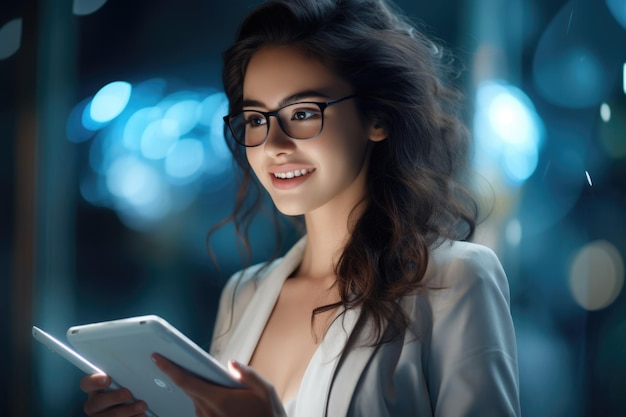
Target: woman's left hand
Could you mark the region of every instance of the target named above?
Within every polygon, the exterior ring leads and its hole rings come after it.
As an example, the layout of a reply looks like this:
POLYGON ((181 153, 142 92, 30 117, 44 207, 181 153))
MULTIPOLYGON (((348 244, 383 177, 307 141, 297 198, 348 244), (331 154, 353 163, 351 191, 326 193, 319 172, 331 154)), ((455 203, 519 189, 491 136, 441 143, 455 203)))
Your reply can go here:
POLYGON ((158 367, 193 400, 197 417, 232 417, 247 416, 270 417, 287 417, 282 404, 276 393, 274 387, 251 368, 234 361, 229 362, 229 368, 234 377, 249 389, 228 388, 213 384, 196 376, 173 363, 162 356, 155 353, 152 358, 158 367))

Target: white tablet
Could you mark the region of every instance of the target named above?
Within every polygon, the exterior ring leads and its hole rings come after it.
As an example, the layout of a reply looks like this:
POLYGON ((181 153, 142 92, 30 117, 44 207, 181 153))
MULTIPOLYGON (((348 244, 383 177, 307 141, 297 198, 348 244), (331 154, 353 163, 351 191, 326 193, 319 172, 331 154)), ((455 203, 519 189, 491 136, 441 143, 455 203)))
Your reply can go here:
MULTIPOLYGON (((103 371, 54 337, 35 326, 32 326, 32 333, 33 337, 52 351, 57 353, 70 362, 86 374, 91 375, 105 373, 103 371)), ((120 387, 112 380, 108 390, 114 390, 120 387)))
POLYGON ((194 417, 195 413, 193 402, 155 365, 151 358, 152 353, 158 353, 168 359, 198 376, 218 385, 235 388, 242 388, 241 384, 233 379, 224 366, 159 316, 150 315, 71 327, 67 332, 67 338, 77 352, 108 375, 120 386, 128 388, 133 394, 135 398, 145 400, 153 417, 194 417))

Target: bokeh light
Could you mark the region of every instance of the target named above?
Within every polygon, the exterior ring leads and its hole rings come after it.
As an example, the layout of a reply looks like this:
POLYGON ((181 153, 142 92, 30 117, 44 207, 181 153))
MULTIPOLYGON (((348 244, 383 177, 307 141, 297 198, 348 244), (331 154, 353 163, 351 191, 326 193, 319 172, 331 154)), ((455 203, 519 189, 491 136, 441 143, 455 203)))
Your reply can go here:
POLYGON ((107 84, 96 93, 91 102, 89 108, 89 115, 90 119, 97 123, 105 123, 110 121, 119 115, 125 108, 129 101, 132 90, 130 83, 122 81, 118 81, 107 84))
POLYGON ((68 139, 73 142, 89 142, 89 172, 83 174, 80 184, 80 193, 91 204, 112 208, 127 227, 143 230, 158 226, 169 214, 185 210, 199 193, 208 194, 220 192, 230 181, 229 171, 232 167, 232 157, 223 138, 224 125, 222 117, 227 111, 228 102, 223 92, 204 89, 169 91, 167 80, 155 78, 132 85, 124 80, 105 85, 91 98, 86 98, 77 104, 68 117, 66 127, 68 139))
POLYGON ((22 18, 16 18, 4 24, 0 29, 0 60, 7 59, 18 51, 21 45, 22 31, 22 18))
POLYGON ((505 229, 505 237, 508 244, 512 247, 516 247, 520 244, 522 237, 522 228, 520 223, 517 218, 511 218, 507 223, 505 229))
POLYGON ((611 116, 609 120, 605 120, 598 126, 599 142, 606 155, 610 159, 620 159, 626 157, 626 103, 622 100, 611 103, 611 106, 607 105, 611 110, 611 116))
POLYGON ((600 107, 600 113, 601 119, 605 122, 609 122, 611 119, 611 110, 610 106, 606 103, 602 103, 600 107))
POLYGON ((94 13, 107 3, 107 0, 73 0, 73 14, 81 16, 84 15, 88 15, 94 13))
POLYGON ((624 262, 621 255, 614 245, 604 240, 600 240, 589 243, 577 252, 571 264, 569 274, 569 281, 571 293, 578 304, 588 310, 597 310, 609 306, 618 296, 622 289, 624 281, 624 262))
POLYGON ((611 13, 620 25, 626 29, 626 0, 606 0, 606 3, 611 13))
POLYGON ((191 179, 199 173, 204 163, 204 148, 201 142, 196 139, 184 139, 177 142, 167 156, 165 162, 165 172, 171 177, 178 180, 187 179, 191 179))
POLYGON ((479 159, 475 162, 479 169, 485 164, 497 164, 500 170, 512 185, 521 184, 531 176, 537 167, 539 151, 544 133, 543 124, 529 98, 518 88, 501 81, 485 81, 478 86, 476 97, 476 110, 474 120, 474 134, 479 150, 476 154, 479 159))
MULTIPOLYGON (((593 107, 600 104, 610 93, 614 80, 618 77, 623 60, 623 27, 616 23, 603 3, 591 1, 569 1, 563 5, 542 34, 534 54, 532 65, 533 82, 538 92, 548 101, 563 108, 578 109, 593 107)), ((607 2, 615 17, 624 15, 624 0, 607 2)))

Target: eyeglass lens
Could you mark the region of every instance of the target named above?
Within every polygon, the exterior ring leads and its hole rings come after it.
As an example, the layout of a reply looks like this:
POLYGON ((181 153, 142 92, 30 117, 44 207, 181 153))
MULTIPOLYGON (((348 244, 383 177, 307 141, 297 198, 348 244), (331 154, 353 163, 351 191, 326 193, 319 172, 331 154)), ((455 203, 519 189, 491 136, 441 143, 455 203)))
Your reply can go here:
MULTIPOLYGON (((323 122, 323 115, 319 105, 315 103, 294 103, 278 110, 277 115, 278 123, 285 134, 294 139, 307 139, 312 138, 319 134, 322 128, 323 122)), ((246 110, 231 117, 230 122, 231 127, 237 141, 247 146, 253 146, 261 144, 267 137, 269 130, 269 122, 265 114, 252 110, 246 110)))

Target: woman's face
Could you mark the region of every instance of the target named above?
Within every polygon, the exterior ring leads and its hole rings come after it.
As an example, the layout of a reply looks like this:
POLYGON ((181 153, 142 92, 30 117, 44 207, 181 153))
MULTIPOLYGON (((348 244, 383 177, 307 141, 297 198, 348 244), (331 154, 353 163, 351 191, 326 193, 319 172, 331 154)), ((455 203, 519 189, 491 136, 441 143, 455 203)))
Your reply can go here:
MULTIPOLYGON (((358 114, 355 100, 349 99, 325 108, 323 130, 317 137, 307 140, 292 139, 282 131, 275 117, 270 117, 268 137, 262 145, 246 149, 247 157, 251 167, 279 210, 286 215, 306 214, 322 208, 341 211, 350 210, 364 197, 368 156, 368 141, 385 139, 380 130, 369 126, 358 114)), ((253 55, 246 70, 243 89, 244 110, 275 111, 289 104, 305 101, 324 102, 352 95, 351 86, 336 75, 326 65, 292 47, 263 47, 253 55)))

